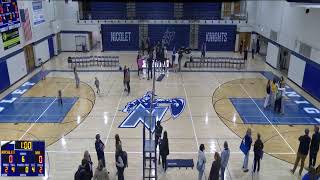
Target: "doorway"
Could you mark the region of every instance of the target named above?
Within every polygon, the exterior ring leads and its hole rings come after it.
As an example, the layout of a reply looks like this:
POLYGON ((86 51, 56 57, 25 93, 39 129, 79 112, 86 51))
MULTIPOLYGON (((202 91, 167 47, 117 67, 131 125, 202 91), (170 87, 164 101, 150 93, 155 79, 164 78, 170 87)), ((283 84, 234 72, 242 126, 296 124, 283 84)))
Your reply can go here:
POLYGON ((35 62, 34 55, 33 46, 30 44, 24 47, 24 49, 25 56, 27 67, 27 71, 28 73, 32 72, 35 68, 35 62))
POLYGON ((280 47, 279 52, 278 60, 278 64, 277 69, 283 73, 284 75, 288 75, 288 71, 290 62, 290 58, 291 54, 290 50, 284 47, 280 47))
POLYGON ((56 39, 57 37, 56 41, 57 39, 57 51, 59 55, 61 51, 61 34, 59 33, 57 33, 56 39))
POLYGON ((258 52, 257 53, 261 56, 264 61, 266 61, 267 51, 268 44, 268 40, 264 37, 260 35, 259 34, 257 40, 256 44, 260 44, 256 46, 259 46, 259 51, 257 50, 258 52))
POLYGON ((242 40, 243 43, 243 51, 245 48, 249 48, 250 47, 251 39, 251 32, 239 32, 239 39, 238 48, 240 51, 240 46, 242 40))
POLYGON ((76 51, 85 51, 87 50, 86 37, 87 36, 75 36, 75 39, 76 51))

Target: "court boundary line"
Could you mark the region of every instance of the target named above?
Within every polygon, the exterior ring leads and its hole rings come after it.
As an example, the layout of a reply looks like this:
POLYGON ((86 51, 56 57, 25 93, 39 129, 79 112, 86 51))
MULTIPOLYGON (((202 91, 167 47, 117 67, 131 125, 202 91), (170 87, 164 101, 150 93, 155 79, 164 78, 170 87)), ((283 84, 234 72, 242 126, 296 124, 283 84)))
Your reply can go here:
MULTIPOLYGON (((62 151, 48 150, 45 152, 50 153, 57 153, 74 154, 81 154, 84 152, 80 151, 62 151)), ((287 155, 292 155, 297 153, 287 152, 273 152, 269 153, 264 153, 270 155, 277 154, 282 155, 280 154, 287 155)), ((198 154, 198 152, 191 152, 193 151, 188 152, 180 151, 182 152, 177 151, 175 152, 170 152, 170 154, 198 154)), ((128 154, 141 154, 144 152, 142 151, 127 151, 128 154)), ((230 154, 243 154, 243 152, 241 151, 231 151, 230 154)), ((116 152, 114 151, 106 151, 103 153, 108 154, 113 154, 116 152)), ((217 152, 221 153, 223 151, 217 151, 211 152, 209 151, 205 153, 208 154, 215 154, 213 153, 217 152)), ((93 154, 96 154, 96 151, 94 150, 91 152, 89 153, 93 154)), ((252 151, 250 151, 250 154, 254 154, 254 152, 252 151)), ((220 147, 219 149, 221 149, 220 147)))
POLYGON ((282 135, 277 129, 271 122, 268 118, 263 112, 253 99, 244 88, 242 84, 240 84, 240 86, 245 92, 254 103, 262 114, 268 121, 270 124, 276 131, 279 135, 284 141, 288 146, 295 155, 295 152, 291 146, 290 145, 285 139, 282 135))
MULTIPOLYGON (((57 99, 57 97, 54 98, 54 99, 49 105, 43 112, 36 120, 36 121, 33 122, 27 130, 19 139, 20 140, 26 135, 37 122, 44 114, 53 104, 57 99)), ((61 92, 62 92, 72 83, 68 82, 67 82, 68 84, 63 88, 61 92)))
POLYGON ((120 104, 124 93, 124 91, 122 91, 120 98, 118 102, 118 104, 115 111, 113 118, 111 123, 110 128, 108 133, 104 144, 106 145, 108 141, 112 128, 117 114, 118 113, 120 104))
POLYGON ((198 139, 195 128, 192 114, 191 109, 189 104, 189 100, 186 90, 184 83, 184 80, 182 74, 180 73, 182 81, 182 85, 184 90, 186 101, 186 103, 188 107, 190 118, 192 125, 195 138, 197 146, 196 149, 198 149, 199 148, 199 144, 198 139))

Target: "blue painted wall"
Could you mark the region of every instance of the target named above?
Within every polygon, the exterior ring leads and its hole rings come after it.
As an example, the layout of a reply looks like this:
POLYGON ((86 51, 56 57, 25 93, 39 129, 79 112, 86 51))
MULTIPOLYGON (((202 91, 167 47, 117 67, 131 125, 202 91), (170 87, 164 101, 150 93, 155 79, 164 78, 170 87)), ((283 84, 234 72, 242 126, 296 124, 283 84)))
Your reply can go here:
POLYGON ((136 18, 139 19, 174 19, 174 3, 153 2, 136 2, 136 18))
POLYGON ((126 24, 116 25, 103 25, 105 24, 101 25, 103 51, 117 50, 118 51, 125 51, 138 50, 139 48, 139 26, 136 24, 124 25, 126 24))
POLYGON ((180 46, 189 47, 189 43, 190 25, 171 25, 165 24, 157 25, 151 24, 153 25, 148 25, 148 35, 150 39, 151 44, 157 43, 159 40, 160 42, 164 41, 169 50, 172 50, 175 45, 176 49, 182 47, 180 46))
POLYGON ((8 70, 6 61, 1 61, 0 64, 0 92, 1 92, 10 86, 10 82, 8 70))
POLYGON ((206 42, 206 50, 209 51, 234 51, 235 46, 236 34, 236 30, 237 26, 235 25, 199 25, 198 44, 198 49, 200 50, 203 43, 206 42))
POLYGON ((320 100, 320 69, 319 65, 318 67, 313 64, 309 63, 306 63, 306 65, 304 73, 304 77, 302 87, 308 92, 314 96, 319 100, 320 100))
POLYGON ((209 19, 212 20, 217 19, 221 19, 221 11, 222 3, 220 2, 216 2, 218 3, 184 3, 183 6, 183 19, 200 19, 205 20, 209 19))
POLYGON ((98 19, 96 20, 103 19, 126 19, 127 17, 127 6, 125 2, 104 2, 94 1, 90 1, 89 6, 89 10, 91 13, 92 19, 98 19))

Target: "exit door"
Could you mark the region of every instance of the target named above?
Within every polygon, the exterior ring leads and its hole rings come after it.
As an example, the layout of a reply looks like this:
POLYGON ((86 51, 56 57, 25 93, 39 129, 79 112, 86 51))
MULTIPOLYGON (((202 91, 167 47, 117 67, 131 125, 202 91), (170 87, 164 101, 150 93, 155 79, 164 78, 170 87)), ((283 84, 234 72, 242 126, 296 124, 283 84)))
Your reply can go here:
POLYGON ((27 69, 28 73, 32 72, 35 68, 35 61, 34 56, 33 47, 31 44, 24 47, 24 49, 25 56, 27 67, 27 69))
POLYGON ((86 52, 87 48, 86 41, 86 36, 75 36, 76 51, 83 51, 83 47, 86 52))

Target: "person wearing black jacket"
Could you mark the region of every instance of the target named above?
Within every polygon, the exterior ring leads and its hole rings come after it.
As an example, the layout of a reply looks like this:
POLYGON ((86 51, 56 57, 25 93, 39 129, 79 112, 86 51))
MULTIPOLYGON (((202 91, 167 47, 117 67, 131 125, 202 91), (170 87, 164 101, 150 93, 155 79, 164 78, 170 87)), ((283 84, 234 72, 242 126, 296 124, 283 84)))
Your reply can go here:
POLYGON ((320 137, 319 128, 320 127, 316 126, 314 128, 314 135, 313 133, 311 142, 310 146, 309 161, 309 167, 315 167, 316 163, 317 155, 319 149, 320 137))
POLYGON ((299 137, 300 144, 299 145, 298 151, 296 159, 294 166, 294 168, 290 171, 293 173, 294 173, 300 160, 301 160, 301 164, 299 172, 299 174, 300 176, 302 172, 304 167, 304 163, 307 156, 308 155, 309 147, 311 139, 309 136, 309 129, 305 129, 305 135, 299 137))
POLYGON ((149 54, 149 58, 147 60, 147 70, 148 68, 147 72, 148 76, 147 80, 149 80, 149 74, 151 74, 151 80, 153 77, 153 67, 152 66, 153 62, 153 58, 152 54, 153 53, 149 54))
POLYGON ((214 160, 212 164, 208 180, 219 180, 219 175, 221 163, 221 159, 219 153, 217 152, 215 152, 214 156, 214 160))
POLYGON ((258 171, 259 173, 260 167, 260 160, 262 159, 263 151, 264 146, 262 140, 261 142, 260 134, 257 134, 257 139, 254 144, 254 167, 253 172, 257 171, 256 170, 256 165, 258 164, 257 172, 258 171))
POLYGON ((86 159, 82 159, 81 166, 80 164, 74 178, 76 180, 88 180, 92 179, 90 177, 90 173, 91 172, 87 171, 86 166, 88 163, 86 159))
POLYGON ((97 155, 98 161, 101 160, 103 164, 104 167, 106 167, 105 162, 104 150, 105 146, 103 142, 101 141, 100 136, 98 133, 96 136, 95 147, 97 155))
POLYGON ((163 136, 163 138, 160 143, 160 153, 162 161, 162 166, 165 172, 167 169, 167 157, 169 154, 169 145, 167 135, 167 131, 164 131, 163 136))
MULTIPOLYGON (((161 141, 161 139, 163 128, 160 123, 160 121, 157 121, 155 129, 155 148, 157 148, 157 146, 159 143, 159 138, 161 141)), ((159 155, 159 161, 158 161, 160 165, 160 153, 159 155)))

